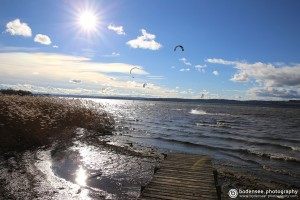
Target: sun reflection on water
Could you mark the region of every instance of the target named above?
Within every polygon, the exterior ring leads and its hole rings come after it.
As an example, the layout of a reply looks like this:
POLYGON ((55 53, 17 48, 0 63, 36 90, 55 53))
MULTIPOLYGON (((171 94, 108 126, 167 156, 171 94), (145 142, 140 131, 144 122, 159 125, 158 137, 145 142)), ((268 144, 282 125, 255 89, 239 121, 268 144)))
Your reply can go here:
POLYGON ((78 170, 76 172, 76 180, 75 178, 76 183, 80 185, 81 186, 86 186, 86 178, 87 180, 86 170, 83 169, 81 165, 78 170))

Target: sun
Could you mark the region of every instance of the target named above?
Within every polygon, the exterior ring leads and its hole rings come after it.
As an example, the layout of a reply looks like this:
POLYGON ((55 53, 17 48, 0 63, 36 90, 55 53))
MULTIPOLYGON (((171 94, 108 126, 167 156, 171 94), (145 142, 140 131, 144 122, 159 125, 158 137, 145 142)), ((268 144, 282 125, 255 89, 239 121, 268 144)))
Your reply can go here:
POLYGON ((78 23, 81 29, 85 32, 93 32, 97 31, 97 27, 99 23, 99 20, 97 14, 96 14, 92 11, 85 11, 81 13, 80 13, 78 17, 78 23))

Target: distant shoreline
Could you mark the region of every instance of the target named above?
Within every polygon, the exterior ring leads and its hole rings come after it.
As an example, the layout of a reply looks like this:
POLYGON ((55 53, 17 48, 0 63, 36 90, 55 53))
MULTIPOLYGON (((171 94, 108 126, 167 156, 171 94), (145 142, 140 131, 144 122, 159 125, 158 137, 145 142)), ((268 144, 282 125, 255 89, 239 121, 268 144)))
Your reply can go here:
POLYGON ((156 101, 177 102, 181 102, 202 103, 211 103, 220 104, 222 103, 234 105, 241 105, 262 106, 268 106, 283 107, 287 107, 300 108, 300 100, 277 101, 273 101, 251 100, 244 100, 246 101, 240 100, 216 99, 195 99, 173 98, 153 98, 137 97, 133 97, 111 96, 100 96, 78 95, 73 95, 53 94, 48 94, 46 95, 62 97, 80 98, 84 98, 103 99, 126 100, 131 100, 152 101, 156 101))
POLYGON ((213 103, 218 104, 222 103, 234 105, 243 105, 262 106, 289 107, 300 108, 300 100, 291 100, 281 101, 259 100, 244 100, 222 99, 197 99, 175 98, 166 98, 146 97, 124 96, 106 96, 84 95, 61 94, 38 93, 34 93, 29 91, 25 91, 19 90, 19 91, 11 89, 2 89, 0 92, 7 90, 13 94, 18 94, 18 92, 26 93, 27 94, 20 94, 23 95, 28 95, 27 93, 31 93, 29 95, 36 96, 54 96, 59 97, 82 98, 105 99, 126 100, 130 100, 153 101, 157 101, 176 102, 180 102, 203 103, 213 103))

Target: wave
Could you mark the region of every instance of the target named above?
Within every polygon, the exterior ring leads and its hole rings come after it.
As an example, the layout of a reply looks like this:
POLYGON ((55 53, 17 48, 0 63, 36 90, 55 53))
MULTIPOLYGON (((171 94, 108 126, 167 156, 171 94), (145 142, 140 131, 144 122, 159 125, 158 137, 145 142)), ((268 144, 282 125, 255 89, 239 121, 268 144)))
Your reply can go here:
MULTIPOLYGON (((299 144, 300 142, 300 140, 295 139, 283 138, 277 137, 261 136, 253 136, 255 135, 251 136, 258 139, 270 140, 275 141, 281 141, 281 142, 283 141, 288 142, 295 143, 299 144)), ((299 150, 299 147, 293 147, 295 148, 291 150, 294 150, 298 148, 299 150)))
POLYGON ((172 142, 185 145, 195 146, 202 147, 213 150, 221 150, 228 151, 226 150, 232 151, 232 149, 229 149, 221 147, 217 147, 204 144, 200 144, 187 141, 178 140, 174 139, 169 139, 161 137, 156 137, 153 139, 163 140, 168 142, 172 142))
POLYGON ((232 128, 229 124, 221 122, 217 122, 215 123, 196 123, 197 126, 202 126, 215 127, 230 128, 232 128))
POLYGON ((258 156, 263 158, 267 158, 277 160, 287 161, 291 162, 295 162, 300 163, 300 159, 298 158, 293 157, 278 153, 269 153, 254 151, 249 150, 245 149, 242 149, 242 151, 246 152, 246 153, 258 156))
POLYGON ((236 115, 232 115, 227 113, 210 113, 205 111, 201 109, 191 109, 189 113, 191 114, 198 115, 211 115, 226 116, 234 116, 236 115))
POLYGON ((192 114, 199 115, 204 115, 208 114, 208 113, 200 109, 190 109, 192 110, 188 113, 192 114))
POLYGON ((292 177, 294 177, 300 179, 300 175, 297 174, 287 170, 283 169, 278 169, 268 166, 264 165, 261 167, 267 171, 279 174, 288 175, 292 177))
MULTIPOLYGON (((300 163, 300 158, 297 158, 278 153, 264 153, 266 152, 253 151, 245 149, 233 149, 221 147, 206 145, 208 144, 202 144, 186 141, 178 140, 174 139, 170 139, 161 137, 156 137, 153 139, 163 140, 168 142, 172 142, 184 145, 195 146, 204 148, 217 151, 221 149, 222 153, 231 152, 235 152, 240 153, 244 152, 245 153, 250 154, 263 158, 267 158, 271 159, 284 161, 289 162, 300 163)), ((252 162, 258 164, 257 162, 251 159, 247 159, 239 156, 235 156, 231 154, 228 154, 229 156, 238 158, 247 162, 252 162)))
POLYGON ((291 146, 274 143, 266 142, 251 141, 251 138, 239 138, 229 137, 225 137, 218 135, 212 135, 200 134, 202 135, 196 134, 200 137, 198 138, 204 138, 219 139, 227 141, 233 141, 239 143, 244 143, 249 145, 264 146, 269 146, 273 147, 277 149, 279 148, 287 150, 298 151, 300 152, 300 147, 291 146))
POLYGON ((290 148, 294 151, 299 151, 300 153, 300 147, 289 146, 285 146, 290 148))

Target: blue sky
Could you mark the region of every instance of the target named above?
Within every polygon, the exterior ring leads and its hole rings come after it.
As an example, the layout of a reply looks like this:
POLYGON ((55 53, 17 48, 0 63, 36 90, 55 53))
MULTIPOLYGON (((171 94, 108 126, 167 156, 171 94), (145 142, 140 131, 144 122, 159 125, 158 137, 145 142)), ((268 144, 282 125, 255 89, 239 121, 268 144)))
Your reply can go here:
POLYGON ((34 92, 94 95, 199 98, 205 98, 283 100, 300 98, 300 2, 295 0, 254 0, 248 1, 232 0, 228 1, 202 0, 166 0, 162 1, 120 0, 101 1, 51 0, 2 0, 0 4, 0 24, 1 28, 0 43, 0 87, 30 90, 34 92), (183 45, 184 51, 178 50, 174 51, 175 45, 183 45), (138 67, 129 74, 133 67, 138 67))

